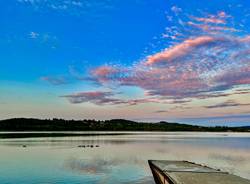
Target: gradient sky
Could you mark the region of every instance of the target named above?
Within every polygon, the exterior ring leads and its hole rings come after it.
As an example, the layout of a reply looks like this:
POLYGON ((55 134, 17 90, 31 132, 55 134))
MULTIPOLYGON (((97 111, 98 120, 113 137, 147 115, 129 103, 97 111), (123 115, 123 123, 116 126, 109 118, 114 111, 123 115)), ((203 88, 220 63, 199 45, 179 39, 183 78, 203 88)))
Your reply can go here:
POLYGON ((130 0, 124 1, 116 0, 9 0, 0 2, 0 118, 25 117, 48 118, 56 117, 70 119, 100 119, 123 118, 135 120, 152 121, 164 120, 206 125, 250 125, 250 2, 243 0, 204 0, 200 1, 192 0, 130 0))

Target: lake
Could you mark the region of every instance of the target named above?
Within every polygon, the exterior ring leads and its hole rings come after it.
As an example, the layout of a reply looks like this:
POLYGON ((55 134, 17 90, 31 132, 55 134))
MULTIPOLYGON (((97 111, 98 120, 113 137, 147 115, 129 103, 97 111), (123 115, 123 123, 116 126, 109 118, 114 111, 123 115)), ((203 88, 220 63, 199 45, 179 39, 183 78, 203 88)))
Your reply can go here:
POLYGON ((66 183, 77 184, 81 183, 100 184, 106 183, 110 184, 115 183, 130 184, 128 183, 145 184, 154 184, 153 179, 147 161, 151 159, 180 160, 186 160, 202 164, 225 171, 250 179, 250 133, 225 133, 179 132, 138 132, 131 134, 101 135, 97 135, 85 136, 50 137, 30 138, 0 139, 0 183, 9 184, 25 184, 30 183, 35 184, 39 183, 44 184, 62 184, 66 183))

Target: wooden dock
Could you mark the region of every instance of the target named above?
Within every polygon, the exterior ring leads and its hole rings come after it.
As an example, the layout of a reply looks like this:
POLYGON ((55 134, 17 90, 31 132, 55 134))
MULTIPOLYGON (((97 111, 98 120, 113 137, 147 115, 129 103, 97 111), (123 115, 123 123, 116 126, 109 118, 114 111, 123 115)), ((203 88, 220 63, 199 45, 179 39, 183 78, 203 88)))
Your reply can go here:
POLYGON ((156 184, 250 184, 250 180, 245 179, 235 175, 229 174, 229 173, 218 170, 205 166, 186 161, 177 161, 157 160, 149 160, 149 165, 150 167, 156 184))

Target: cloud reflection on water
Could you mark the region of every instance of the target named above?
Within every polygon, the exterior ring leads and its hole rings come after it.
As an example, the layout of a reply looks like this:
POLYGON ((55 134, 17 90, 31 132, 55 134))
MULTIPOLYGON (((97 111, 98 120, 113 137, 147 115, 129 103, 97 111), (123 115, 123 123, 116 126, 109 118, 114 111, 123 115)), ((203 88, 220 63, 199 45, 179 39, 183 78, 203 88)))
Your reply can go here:
POLYGON ((143 184, 152 183, 152 176, 143 176, 144 172, 143 166, 145 165, 145 162, 136 158, 131 157, 126 159, 117 157, 108 158, 107 156, 101 156, 97 157, 93 156, 91 159, 87 159, 71 158, 67 159, 64 164, 64 169, 65 169, 71 172, 83 175, 92 177, 98 179, 98 183, 134 183, 138 184, 145 183, 143 184))
POLYGON ((65 165, 64 163, 65 168, 74 172, 85 174, 89 174, 98 175, 105 173, 106 174, 110 172, 111 172, 111 167, 118 164, 111 160, 111 161, 101 159, 91 160, 79 160, 75 158, 71 158, 71 159, 66 160, 65 165))

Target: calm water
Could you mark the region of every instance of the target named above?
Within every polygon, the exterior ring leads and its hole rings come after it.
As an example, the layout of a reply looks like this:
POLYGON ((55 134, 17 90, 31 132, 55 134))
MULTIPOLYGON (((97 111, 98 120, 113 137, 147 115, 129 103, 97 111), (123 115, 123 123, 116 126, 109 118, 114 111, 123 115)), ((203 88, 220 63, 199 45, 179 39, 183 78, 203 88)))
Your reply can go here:
POLYGON ((208 165, 215 168, 219 168, 225 171, 250 179, 250 133, 180 133, 169 132, 163 133, 151 133, 143 134, 138 132, 134 135, 96 136, 67 137, 11 139, 0 139, 0 183, 13 184, 40 183, 44 184, 85 183, 94 183, 98 184, 109 183, 131 183, 144 184, 153 183, 152 177, 147 162, 148 159, 187 160, 208 165), (89 148, 79 148, 78 145, 91 145, 99 145, 99 147, 89 148), (26 148, 22 147, 25 143, 26 148))

